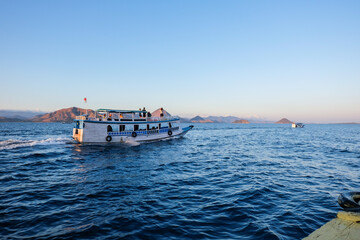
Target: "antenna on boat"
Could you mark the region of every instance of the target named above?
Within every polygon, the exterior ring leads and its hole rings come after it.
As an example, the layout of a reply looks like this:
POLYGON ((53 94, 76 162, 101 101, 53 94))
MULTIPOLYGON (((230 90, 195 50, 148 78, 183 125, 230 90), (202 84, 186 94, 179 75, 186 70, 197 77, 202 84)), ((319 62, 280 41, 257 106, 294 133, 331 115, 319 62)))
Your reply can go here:
POLYGON ((86 111, 86 116, 87 114, 87 107, 86 106, 87 100, 86 96, 84 99, 86 111))

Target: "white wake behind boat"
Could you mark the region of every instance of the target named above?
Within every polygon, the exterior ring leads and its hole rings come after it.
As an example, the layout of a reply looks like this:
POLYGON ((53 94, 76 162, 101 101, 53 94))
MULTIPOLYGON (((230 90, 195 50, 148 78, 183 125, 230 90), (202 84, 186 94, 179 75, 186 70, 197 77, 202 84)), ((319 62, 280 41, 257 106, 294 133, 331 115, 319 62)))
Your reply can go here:
POLYGON ((73 129, 73 138, 76 142, 83 143, 103 143, 110 142, 114 143, 127 142, 143 142, 160 140, 183 136, 194 127, 191 125, 181 129, 180 122, 180 118, 176 116, 172 116, 161 108, 151 114, 147 111, 127 110, 98 109, 95 113, 95 117, 90 118, 88 115, 77 116, 75 120, 75 126, 73 129))

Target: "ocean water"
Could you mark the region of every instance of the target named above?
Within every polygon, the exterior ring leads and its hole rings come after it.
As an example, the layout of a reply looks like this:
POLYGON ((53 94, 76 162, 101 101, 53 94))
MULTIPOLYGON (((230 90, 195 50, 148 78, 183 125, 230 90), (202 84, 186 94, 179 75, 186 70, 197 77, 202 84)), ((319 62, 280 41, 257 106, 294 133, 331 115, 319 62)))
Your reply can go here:
POLYGON ((360 125, 307 125, 302 129, 293 129, 288 125, 264 124, 198 124, 184 138, 137 145, 83 145, 70 143, 72 131, 72 124, 42 123, 0 123, 0 238, 9 239, 228 239, 301 239, 335 217, 340 208, 337 204, 338 193, 360 189, 360 125))

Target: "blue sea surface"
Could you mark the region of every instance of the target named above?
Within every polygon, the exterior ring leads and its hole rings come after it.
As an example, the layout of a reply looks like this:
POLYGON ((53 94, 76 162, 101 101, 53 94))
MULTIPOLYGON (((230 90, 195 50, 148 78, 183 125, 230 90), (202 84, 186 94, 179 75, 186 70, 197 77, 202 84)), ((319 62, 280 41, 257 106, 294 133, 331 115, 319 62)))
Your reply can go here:
POLYGON ((117 144, 71 144, 72 124, 44 123, 0 123, 0 238, 9 239, 172 239, 301 239, 335 217, 340 208, 337 204, 338 193, 360 190, 360 125, 307 125, 302 129, 292 129, 290 125, 270 124, 199 124, 183 138, 137 145, 117 144))

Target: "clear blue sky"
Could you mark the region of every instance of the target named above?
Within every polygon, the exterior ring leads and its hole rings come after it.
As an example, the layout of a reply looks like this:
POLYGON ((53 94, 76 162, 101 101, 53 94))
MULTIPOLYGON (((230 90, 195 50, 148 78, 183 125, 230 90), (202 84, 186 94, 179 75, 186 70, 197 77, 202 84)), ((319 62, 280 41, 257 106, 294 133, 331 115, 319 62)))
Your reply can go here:
POLYGON ((83 98, 88 97, 88 108, 107 108, 136 109, 145 105, 149 111, 162 106, 171 113, 183 116, 232 115, 240 117, 250 117, 254 116, 275 120, 286 117, 294 121, 315 122, 360 122, 360 1, 209 1, 184 0, 172 1, 34 1, 0 0, 0 109, 36 110, 49 111, 72 106, 84 107, 83 98))

